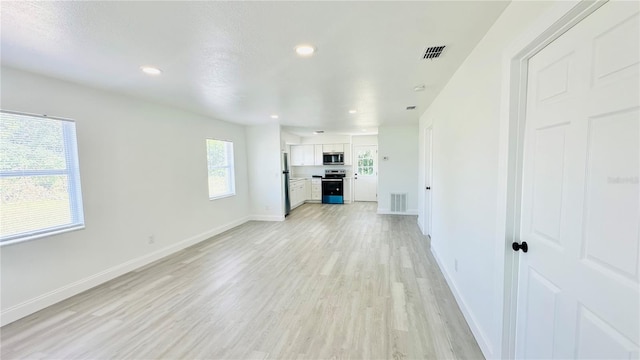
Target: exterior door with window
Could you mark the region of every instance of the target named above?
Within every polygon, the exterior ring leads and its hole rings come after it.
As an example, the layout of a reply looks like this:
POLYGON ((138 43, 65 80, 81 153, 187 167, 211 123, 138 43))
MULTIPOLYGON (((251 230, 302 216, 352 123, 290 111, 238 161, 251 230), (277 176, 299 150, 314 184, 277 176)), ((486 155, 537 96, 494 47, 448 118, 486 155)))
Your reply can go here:
POLYGON ((356 145, 354 148, 354 166, 355 170, 354 175, 354 201, 377 201, 377 145, 356 145))
POLYGON ((640 4, 636 2, 608 2, 535 55, 529 62, 524 151, 520 241, 528 244, 528 252, 520 252, 516 338, 516 358, 543 358, 638 359, 640 338, 640 231, 639 226, 640 88, 640 4))

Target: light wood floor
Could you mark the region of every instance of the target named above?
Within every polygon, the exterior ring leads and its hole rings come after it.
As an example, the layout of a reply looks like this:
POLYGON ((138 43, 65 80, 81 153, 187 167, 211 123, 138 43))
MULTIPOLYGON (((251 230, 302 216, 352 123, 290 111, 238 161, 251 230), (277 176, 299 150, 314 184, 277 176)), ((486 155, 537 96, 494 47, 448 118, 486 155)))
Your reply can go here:
POLYGON ((285 222, 250 222, 136 271, 130 273, 1 328, 1 359, 24 358, 90 358, 94 359, 155 358, 175 359, 210 358, 238 359, 259 358, 354 358, 358 359, 483 358, 480 351, 428 249, 428 240, 419 233, 414 216, 376 215, 376 203, 357 203, 350 205, 307 204, 295 209, 285 222))

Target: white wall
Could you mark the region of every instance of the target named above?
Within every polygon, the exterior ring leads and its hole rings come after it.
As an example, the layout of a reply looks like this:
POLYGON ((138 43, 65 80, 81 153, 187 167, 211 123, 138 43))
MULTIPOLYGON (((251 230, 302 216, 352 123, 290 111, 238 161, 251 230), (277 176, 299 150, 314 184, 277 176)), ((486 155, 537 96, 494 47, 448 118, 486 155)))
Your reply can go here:
POLYGON ((248 162, 248 171, 251 176, 249 183, 251 198, 251 212, 252 218, 257 220, 276 221, 284 220, 284 204, 281 141, 281 133, 279 124, 268 124, 266 125, 250 126, 246 127, 248 162))
MULTIPOLYGON (((77 120, 79 159, 86 225, 86 229, 0 247, 2 322, 7 323, 196 242, 200 241, 247 220, 249 215, 249 196, 245 131, 243 127, 157 104, 2 67, 1 99, 2 109, 70 118, 77 120), (236 167, 236 196, 210 201, 208 197, 205 138, 219 138, 233 141, 236 167), (148 237, 154 234, 155 244, 148 244, 148 237)), ((279 149, 276 141, 276 155, 279 149)))
MULTIPOLYGON (((502 309, 501 264, 495 261, 495 254, 500 243, 496 238, 496 226, 498 187, 498 158, 502 65, 503 52, 515 38, 524 32, 552 4, 545 2, 512 2, 465 61, 420 119, 420 160, 420 190, 424 184, 424 130, 429 124, 433 125, 432 237, 431 247, 485 356, 489 358, 501 358, 508 355, 502 353, 502 309)), ((420 191, 420 208, 421 214, 424 206, 424 193, 420 191)))
POLYGON ((390 209, 390 193, 407 193, 408 198, 407 209, 407 214, 417 214, 418 200, 418 169, 416 165, 418 161, 418 124, 405 126, 380 126, 378 131, 378 213, 388 213, 390 209), (389 160, 384 160, 385 156, 389 160))
POLYGON ((291 144, 298 144, 302 141, 301 140, 300 136, 295 135, 285 131, 281 131, 280 135, 281 151, 289 154, 290 152, 290 148, 291 144))
POLYGON ((355 135, 357 136, 352 136, 352 145, 378 145, 378 136, 376 135, 355 135))
POLYGON ((301 141, 301 137, 291 133, 281 130, 280 139, 281 137, 281 146, 285 145, 286 144, 299 144, 301 141))
POLYGON ((311 137, 301 137, 301 144, 337 144, 341 143, 345 144, 347 143, 351 143, 351 136, 347 135, 340 135, 322 134, 318 134, 320 135, 315 135, 311 137))

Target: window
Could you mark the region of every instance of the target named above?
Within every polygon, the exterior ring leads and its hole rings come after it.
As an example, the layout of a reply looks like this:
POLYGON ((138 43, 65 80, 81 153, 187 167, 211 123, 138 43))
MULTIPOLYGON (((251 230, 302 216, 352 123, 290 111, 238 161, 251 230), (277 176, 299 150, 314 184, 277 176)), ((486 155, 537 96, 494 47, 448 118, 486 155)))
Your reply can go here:
POLYGON ((233 152, 233 143, 229 141, 216 140, 212 139, 206 139, 207 150, 208 172, 208 178, 209 198, 213 199, 235 195, 234 157, 233 152))
POLYGON ((0 243, 5 244, 22 241, 55 233, 72 230, 84 227, 84 222, 78 162, 75 121, 3 111, 0 111, 0 243))
POLYGON ((374 163, 373 154, 371 150, 366 150, 357 154, 357 174, 364 175, 374 175, 374 163))

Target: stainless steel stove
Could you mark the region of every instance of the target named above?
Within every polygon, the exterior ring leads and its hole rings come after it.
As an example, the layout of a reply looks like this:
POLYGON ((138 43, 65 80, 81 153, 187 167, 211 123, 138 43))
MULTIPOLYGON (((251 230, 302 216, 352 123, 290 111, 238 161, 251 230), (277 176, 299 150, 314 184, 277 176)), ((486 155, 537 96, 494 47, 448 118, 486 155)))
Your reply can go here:
POLYGON ((322 203, 333 204, 344 204, 344 190, 343 186, 346 175, 346 170, 338 169, 331 169, 329 170, 325 170, 325 175, 322 179, 322 203))

